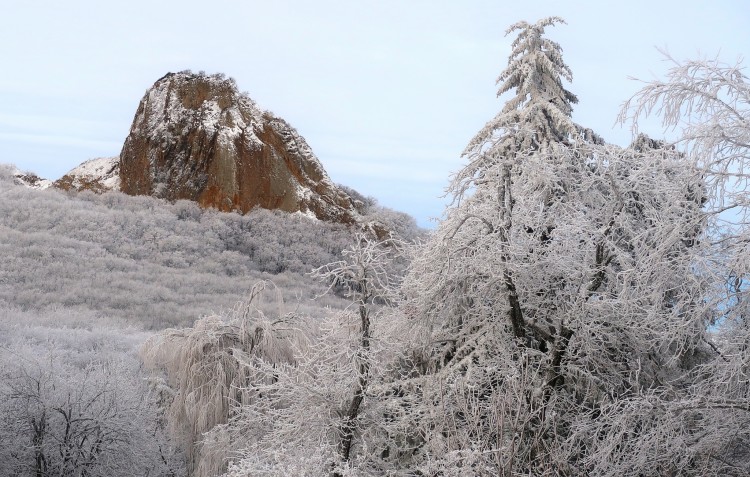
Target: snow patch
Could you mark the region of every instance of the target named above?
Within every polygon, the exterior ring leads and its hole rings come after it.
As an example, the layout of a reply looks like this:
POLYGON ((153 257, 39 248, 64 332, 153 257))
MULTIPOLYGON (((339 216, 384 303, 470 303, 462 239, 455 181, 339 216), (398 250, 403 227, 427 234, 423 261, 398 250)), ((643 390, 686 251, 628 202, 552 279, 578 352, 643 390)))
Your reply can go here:
POLYGON ((2 166, 8 168, 10 173, 15 180, 15 183, 29 188, 41 190, 46 189, 52 186, 53 182, 47 179, 42 178, 31 172, 26 172, 22 171, 12 164, 3 164, 2 166))
POLYGON ((70 171, 65 175, 72 178, 72 186, 78 189, 86 183, 97 182, 105 188, 109 190, 119 190, 120 186, 119 167, 119 157, 105 157, 91 159, 86 161, 70 171))

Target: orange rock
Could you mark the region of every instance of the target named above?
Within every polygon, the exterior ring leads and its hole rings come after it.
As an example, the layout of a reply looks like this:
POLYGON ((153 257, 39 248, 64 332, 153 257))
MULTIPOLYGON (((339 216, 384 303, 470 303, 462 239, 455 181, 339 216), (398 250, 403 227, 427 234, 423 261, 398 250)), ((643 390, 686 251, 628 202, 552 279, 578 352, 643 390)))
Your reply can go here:
POLYGON ((259 109, 249 97, 239 93, 233 80, 218 75, 210 76, 188 73, 170 73, 156 82, 146 93, 141 101, 119 158, 120 190, 131 195, 150 195, 171 200, 188 199, 224 211, 236 210, 244 213, 255 207, 304 213, 322 220, 353 224, 357 215, 352 199, 333 184, 315 155, 302 137, 285 121, 259 109))

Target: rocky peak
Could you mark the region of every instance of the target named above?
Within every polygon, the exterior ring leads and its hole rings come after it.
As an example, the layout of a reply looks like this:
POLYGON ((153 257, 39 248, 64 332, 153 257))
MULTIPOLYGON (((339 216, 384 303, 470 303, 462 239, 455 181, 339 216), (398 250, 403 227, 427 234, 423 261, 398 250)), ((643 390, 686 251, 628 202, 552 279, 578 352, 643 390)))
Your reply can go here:
POLYGON ((302 136, 284 120, 260 109, 247 95, 239 93, 234 80, 218 75, 195 74, 182 72, 166 74, 148 90, 141 101, 119 159, 120 189, 127 194, 156 196, 171 200, 186 199, 224 211, 237 210, 244 213, 255 207, 300 212, 324 220, 353 224, 357 215, 350 197, 334 185, 302 136))

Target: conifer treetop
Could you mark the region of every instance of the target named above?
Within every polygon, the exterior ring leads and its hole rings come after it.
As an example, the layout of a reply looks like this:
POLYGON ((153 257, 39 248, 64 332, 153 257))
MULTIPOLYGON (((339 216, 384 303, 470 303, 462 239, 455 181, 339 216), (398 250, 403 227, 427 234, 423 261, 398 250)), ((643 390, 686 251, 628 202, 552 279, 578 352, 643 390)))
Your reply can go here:
POLYGON ((508 100, 502 109, 470 142, 463 154, 468 156, 491 151, 506 155, 511 151, 516 152, 531 149, 538 149, 554 142, 565 143, 578 128, 572 120, 572 105, 578 101, 575 95, 563 87, 562 80, 572 81, 572 72, 562 59, 562 49, 559 44, 543 36, 546 27, 565 22, 560 17, 547 17, 533 24, 523 21, 513 24, 506 30, 506 35, 518 31, 518 35, 511 45, 512 50, 506 68, 497 79, 498 97, 514 89, 514 96, 508 100))

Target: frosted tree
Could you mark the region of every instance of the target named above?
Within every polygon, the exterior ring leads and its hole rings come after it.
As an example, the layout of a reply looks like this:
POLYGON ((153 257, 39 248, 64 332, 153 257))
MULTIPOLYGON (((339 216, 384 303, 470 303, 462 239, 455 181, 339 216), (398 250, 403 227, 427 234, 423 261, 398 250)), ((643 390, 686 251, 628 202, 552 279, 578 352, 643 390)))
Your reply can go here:
MULTIPOLYGON (((678 387, 710 350, 705 331, 710 315, 700 307, 706 284, 694 267, 703 228, 703 185, 700 173, 676 150, 643 138, 628 150, 606 145, 594 134, 571 120, 575 96, 563 88, 562 81, 571 79, 570 69, 563 63, 560 46, 543 36, 545 28, 563 20, 549 17, 534 24, 523 22, 511 26, 507 33, 517 32, 508 65, 499 78, 499 94, 514 93, 501 112, 471 140, 464 154, 469 163, 455 176, 450 189, 455 198, 437 232, 413 265, 405 287, 417 328, 422 327, 422 352, 431 362, 424 376, 398 383, 413 395, 408 404, 414 424, 412 466, 429 475, 585 475, 593 470, 592 443, 577 431, 589 428, 604 409, 626 397, 646 393, 668 383, 678 387)), ((670 469, 653 468, 658 475, 670 469)))
POLYGON ((267 381, 274 381, 274 377, 263 372, 259 362, 275 366, 294 362, 293 349, 298 348, 303 337, 302 324, 295 314, 285 311, 279 292, 266 282, 259 282, 251 291, 250 296, 229 313, 200 318, 192 328, 166 330, 148 341, 143 348, 143 358, 148 365, 166 372, 168 385, 173 394, 167 415, 167 419, 174 435, 181 441, 188 458, 188 472, 194 476, 214 476, 222 472, 242 441, 237 433, 252 434, 253 428, 236 430, 227 425, 243 407, 263 399, 260 387, 267 381), (271 304, 263 300, 270 294, 271 304))
MULTIPOLYGON (((487 160, 496 159, 510 153, 541 148, 553 142, 568 142, 578 127, 571 121, 572 105, 578 101, 575 95, 564 88, 562 80, 572 81, 572 73, 562 59, 562 50, 559 44, 544 37, 545 28, 565 21, 557 17, 550 17, 533 24, 522 22, 514 24, 507 30, 506 35, 518 31, 518 35, 511 45, 511 52, 507 68, 501 73, 496 82, 499 86, 497 96, 512 92, 513 96, 496 116, 486 124, 470 142, 464 154, 487 160), (473 155, 477 151, 485 151, 480 155, 473 155)), ((465 172, 476 171, 486 166, 484 162, 477 162, 474 168, 467 168, 465 172)))
POLYGON ((44 477, 61 476, 82 477, 144 475, 160 476, 179 475, 184 468, 170 446, 164 430, 158 425, 157 410, 140 375, 123 362, 112 358, 79 366, 74 362, 81 357, 57 351, 41 356, 29 343, 15 343, 10 348, 0 348, 0 452, 0 474, 11 476, 31 476, 44 477))
POLYGON ((332 313, 321 321, 304 349, 295 348, 295 361, 289 364, 262 367, 273 380, 266 379, 259 389, 268 399, 246 406, 231 425, 239 429, 257 425, 266 430, 260 439, 249 438, 241 458, 230 465, 229 475, 235 477, 255 475, 291 475, 310 476, 379 475, 379 458, 386 445, 387 438, 381 431, 384 401, 378 390, 388 375, 388 365, 397 354, 387 321, 387 316, 397 299, 398 279, 389 273, 389 263, 399 252, 398 240, 379 241, 358 233, 355 242, 343 252, 344 259, 319 268, 314 274, 351 299, 352 308, 338 313, 332 313))
POLYGON ((728 64, 712 59, 679 62, 666 55, 672 65, 664 80, 651 80, 624 106, 621 116, 623 122, 632 120, 633 130, 638 131, 640 120, 651 113, 659 116, 667 129, 678 136, 674 146, 684 153, 685 161, 701 173, 705 202, 702 208, 706 229, 699 256, 694 257, 693 267, 710 285, 700 299, 713 324, 709 343, 713 350, 706 359, 700 360, 680 386, 670 382, 607 405, 591 424, 578 432, 605 437, 590 440, 592 470, 601 475, 648 475, 662 472, 683 475, 750 475, 750 411, 750 386, 747 378, 748 346, 750 335, 747 318, 748 216, 747 174, 750 158, 750 82, 740 63, 728 64), (631 432, 634 428, 642 430, 636 439, 631 432))

